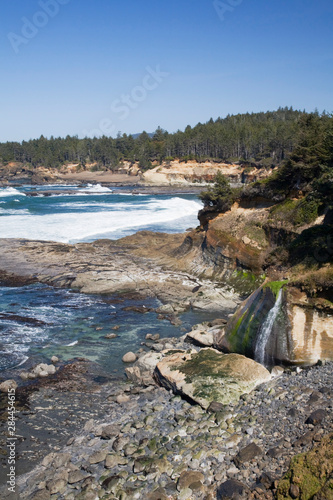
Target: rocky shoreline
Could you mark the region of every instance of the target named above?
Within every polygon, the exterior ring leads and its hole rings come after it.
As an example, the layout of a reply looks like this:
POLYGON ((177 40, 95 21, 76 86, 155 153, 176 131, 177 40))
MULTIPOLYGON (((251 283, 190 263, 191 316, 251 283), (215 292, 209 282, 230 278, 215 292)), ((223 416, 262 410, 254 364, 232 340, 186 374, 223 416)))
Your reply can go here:
MULTIPOLYGON (((35 462, 42 460, 33 470, 17 479, 18 496, 9 495, 3 487, 0 498, 19 498, 23 500, 126 499, 175 500, 244 498, 248 499, 299 498, 278 496, 278 482, 288 469, 292 457, 297 453, 307 452, 333 431, 332 397, 333 377, 333 362, 310 368, 277 370, 278 376, 235 401, 226 405, 212 403, 207 411, 158 386, 152 377, 143 386, 129 381, 108 382, 97 386, 64 385, 64 378, 55 385, 46 384, 30 396, 30 408, 24 415, 25 425, 32 436, 32 453, 36 453, 35 462), (49 440, 44 434, 44 447, 39 442, 38 430, 44 421, 46 428, 53 428, 53 439, 49 440), (57 432, 62 436, 58 444, 54 437, 57 432)), ((164 339, 152 344, 153 352, 159 352, 164 349, 185 350, 194 348, 186 336, 180 339, 164 339)), ((81 376, 76 375, 77 385, 81 376)))

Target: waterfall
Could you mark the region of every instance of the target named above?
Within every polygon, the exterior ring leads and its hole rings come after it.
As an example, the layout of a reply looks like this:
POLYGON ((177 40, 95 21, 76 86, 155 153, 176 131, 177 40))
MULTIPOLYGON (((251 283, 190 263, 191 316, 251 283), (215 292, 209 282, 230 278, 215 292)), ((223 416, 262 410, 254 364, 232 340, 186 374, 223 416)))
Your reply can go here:
POLYGON ((279 311, 282 300, 282 287, 279 291, 275 304, 271 309, 268 314, 259 332, 258 338, 256 342, 255 351, 255 357, 254 355, 255 360, 263 365, 265 364, 265 354, 266 346, 272 330, 273 325, 279 311))

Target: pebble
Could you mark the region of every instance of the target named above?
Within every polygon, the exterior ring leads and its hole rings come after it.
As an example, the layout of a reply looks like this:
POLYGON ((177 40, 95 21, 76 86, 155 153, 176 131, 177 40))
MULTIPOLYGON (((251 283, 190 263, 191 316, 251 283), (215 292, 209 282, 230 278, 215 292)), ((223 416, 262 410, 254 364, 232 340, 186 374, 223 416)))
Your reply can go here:
MULTIPOLYGON (((308 450, 314 442, 333 430, 332 404, 330 390, 333 384, 333 363, 297 372, 285 371, 266 386, 261 387, 227 408, 212 405, 209 413, 154 385, 148 390, 123 383, 121 393, 107 384, 100 389, 106 396, 101 398, 105 407, 104 416, 96 420, 85 411, 85 420, 75 436, 68 436, 60 452, 56 452, 53 444, 51 451, 29 475, 20 477, 20 499, 27 500, 50 498, 57 500, 112 498, 131 500, 135 498, 151 500, 174 498, 178 500, 214 499, 228 491, 244 491, 246 498, 252 498, 248 492, 265 488, 286 472, 292 456, 308 450)), ((89 395, 91 406, 97 405, 97 393, 89 395)), ((273 498, 269 496, 260 497, 258 491, 253 498, 273 498)), ((6 500, 6 493, 0 491, 0 497, 6 500)), ((268 487, 264 495, 272 494, 268 487)))

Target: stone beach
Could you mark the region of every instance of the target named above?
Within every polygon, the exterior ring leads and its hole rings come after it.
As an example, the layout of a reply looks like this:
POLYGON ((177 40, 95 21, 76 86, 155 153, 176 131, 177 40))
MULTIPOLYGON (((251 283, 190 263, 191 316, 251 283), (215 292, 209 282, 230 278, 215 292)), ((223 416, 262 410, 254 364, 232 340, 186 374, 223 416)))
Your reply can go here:
MULTIPOLYGON (((69 499, 169 499, 180 500, 226 498, 249 498, 274 499, 278 482, 288 469, 290 460, 295 454, 305 452, 333 431, 332 397, 333 377, 333 362, 311 368, 274 370, 279 375, 228 405, 213 402, 207 410, 192 404, 171 392, 157 386, 152 378, 139 385, 129 381, 110 381, 98 386, 87 385, 78 391, 79 384, 45 386, 30 395, 30 410, 20 417, 36 440, 29 451, 36 454, 35 463, 42 461, 33 469, 17 479, 18 497, 11 495, 3 487, 0 498, 19 498, 23 500, 69 499), (38 443, 38 429, 43 421, 49 421, 50 437, 44 444, 38 443), (69 398, 73 403, 65 419, 56 413, 61 407, 64 414, 69 398)), ((185 343, 186 336, 180 339, 164 339, 152 344, 155 354, 164 349, 192 349, 193 345, 185 343)))

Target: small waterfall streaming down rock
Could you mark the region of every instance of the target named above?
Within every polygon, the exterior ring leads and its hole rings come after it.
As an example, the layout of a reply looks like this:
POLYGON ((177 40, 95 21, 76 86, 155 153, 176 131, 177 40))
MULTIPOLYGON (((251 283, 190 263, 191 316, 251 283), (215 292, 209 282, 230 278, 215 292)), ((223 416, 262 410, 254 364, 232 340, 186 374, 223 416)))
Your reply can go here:
POLYGON ((277 299, 275 304, 269 312, 260 330, 256 344, 255 349, 255 360, 263 365, 265 364, 265 354, 266 346, 272 330, 273 325, 279 311, 282 300, 282 287, 279 291, 277 299))

